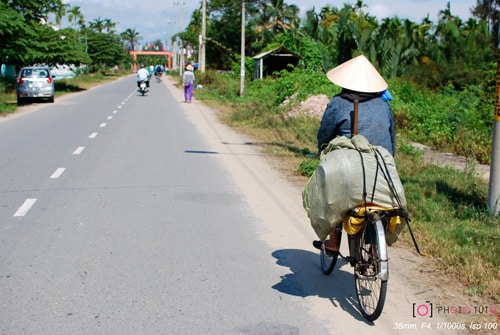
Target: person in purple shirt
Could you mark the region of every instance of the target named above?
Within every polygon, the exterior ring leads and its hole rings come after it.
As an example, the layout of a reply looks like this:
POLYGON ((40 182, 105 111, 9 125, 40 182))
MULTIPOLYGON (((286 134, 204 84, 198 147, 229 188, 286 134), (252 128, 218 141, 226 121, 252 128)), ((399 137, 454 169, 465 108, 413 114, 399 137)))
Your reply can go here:
POLYGON ((193 70, 194 70, 193 66, 190 64, 186 66, 186 70, 183 75, 184 96, 186 104, 187 103, 191 103, 193 93, 193 89, 195 80, 195 76, 193 70))

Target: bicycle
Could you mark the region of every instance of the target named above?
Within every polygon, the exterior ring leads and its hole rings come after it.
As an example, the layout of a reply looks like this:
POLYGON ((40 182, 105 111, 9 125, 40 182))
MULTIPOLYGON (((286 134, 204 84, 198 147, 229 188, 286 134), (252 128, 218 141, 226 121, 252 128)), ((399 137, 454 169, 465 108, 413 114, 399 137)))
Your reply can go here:
POLYGON ((384 306, 387 289, 387 283, 389 276, 389 270, 386 237, 386 232, 390 234, 392 240, 396 225, 402 224, 401 218, 408 219, 408 213, 400 208, 385 208, 372 204, 358 206, 350 210, 344 220, 334 228, 338 233, 337 245, 339 252, 327 250, 323 241, 320 252, 321 267, 324 274, 328 275, 332 273, 339 257, 351 265, 354 269, 354 277, 357 297, 361 313, 368 321, 375 321, 380 315, 384 306), (348 233, 349 256, 344 256, 340 251, 340 245, 343 229, 348 233))
POLYGON ((156 72, 155 74, 156 82, 159 83, 162 81, 162 73, 160 72, 156 72))

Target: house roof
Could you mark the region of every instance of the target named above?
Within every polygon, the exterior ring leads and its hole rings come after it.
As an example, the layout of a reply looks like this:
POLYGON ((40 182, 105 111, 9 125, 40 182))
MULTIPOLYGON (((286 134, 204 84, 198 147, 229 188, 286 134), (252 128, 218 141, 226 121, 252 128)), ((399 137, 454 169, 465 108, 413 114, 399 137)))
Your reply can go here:
POLYGON ((300 58, 302 57, 283 46, 281 46, 276 48, 269 51, 264 52, 253 57, 255 61, 256 60, 260 59, 265 58, 271 55, 276 56, 288 56, 300 58))

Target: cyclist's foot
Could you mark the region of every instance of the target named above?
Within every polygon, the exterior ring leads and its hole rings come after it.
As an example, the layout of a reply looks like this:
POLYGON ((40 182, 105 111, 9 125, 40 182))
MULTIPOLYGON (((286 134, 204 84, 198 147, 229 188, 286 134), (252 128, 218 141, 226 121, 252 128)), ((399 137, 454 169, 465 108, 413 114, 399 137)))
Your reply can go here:
POLYGON ((313 245, 316 249, 321 250, 323 242, 319 240, 314 240, 313 243, 313 245))
MULTIPOLYGON (((337 250, 331 249, 328 245, 328 241, 330 240, 326 240, 324 244, 324 249, 327 255, 331 257, 337 257, 338 255, 338 248, 337 250)), ((320 250, 323 249, 323 242, 319 240, 315 240, 314 242, 313 240, 313 245, 316 249, 320 250)))

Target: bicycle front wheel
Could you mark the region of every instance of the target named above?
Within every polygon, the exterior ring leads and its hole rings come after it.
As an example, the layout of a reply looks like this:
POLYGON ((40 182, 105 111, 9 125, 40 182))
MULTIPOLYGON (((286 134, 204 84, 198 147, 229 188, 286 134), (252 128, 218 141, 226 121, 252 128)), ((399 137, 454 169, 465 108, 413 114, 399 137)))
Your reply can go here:
POLYGON ((357 238, 356 259, 357 261, 354 268, 354 276, 356 287, 356 291, 361 313, 367 320, 372 321, 376 320, 381 314, 385 301, 387 289, 388 271, 388 266, 387 249, 385 241, 385 233, 381 220, 378 220, 372 224, 368 223, 366 227, 359 233, 357 238))

